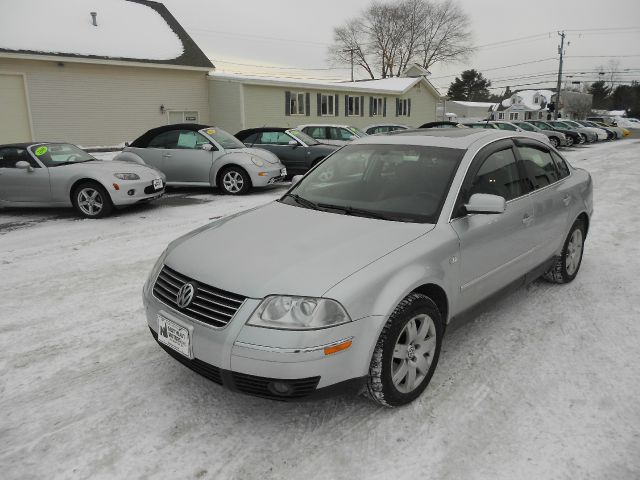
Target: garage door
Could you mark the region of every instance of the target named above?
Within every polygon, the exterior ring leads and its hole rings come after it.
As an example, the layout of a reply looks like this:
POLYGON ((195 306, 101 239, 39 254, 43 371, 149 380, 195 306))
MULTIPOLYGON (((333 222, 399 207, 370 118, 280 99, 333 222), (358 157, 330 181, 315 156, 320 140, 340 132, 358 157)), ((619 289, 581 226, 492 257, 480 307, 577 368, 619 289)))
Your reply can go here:
POLYGON ((0 144, 15 142, 24 142, 32 140, 31 136, 29 117, 24 85, 24 81, 22 75, 4 74, 0 73, 0 144))

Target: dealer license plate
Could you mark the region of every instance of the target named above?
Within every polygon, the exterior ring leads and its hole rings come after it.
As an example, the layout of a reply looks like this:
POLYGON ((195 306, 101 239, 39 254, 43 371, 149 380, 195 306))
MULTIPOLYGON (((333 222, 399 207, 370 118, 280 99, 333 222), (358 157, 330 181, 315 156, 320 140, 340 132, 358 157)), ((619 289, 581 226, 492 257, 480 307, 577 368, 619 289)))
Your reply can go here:
POLYGON ((287 175, 287 171, 286 168, 282 168, 281 171, 281 176, 284 177, 287 175))
POLYGON ((157 190, 162 189, 163 185, 163 183, 162 179, 154 179, 153 182, 153 186, 155 190, 157 190))
POLYGON ((158 341, 189 358, 191 357, 191 343, 190 333, 188 329, 158 314, 158 341))

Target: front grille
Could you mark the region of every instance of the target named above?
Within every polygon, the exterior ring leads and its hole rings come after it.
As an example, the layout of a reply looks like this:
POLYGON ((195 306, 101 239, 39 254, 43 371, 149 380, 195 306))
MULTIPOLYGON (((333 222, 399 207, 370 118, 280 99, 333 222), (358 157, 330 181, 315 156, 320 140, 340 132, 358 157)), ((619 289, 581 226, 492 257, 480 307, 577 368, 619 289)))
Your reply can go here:
POLYGON ((232 372, 233 380, 237 389, 242 392, 251 395, 280 400, 300 398, 307 396, 315 390, 321 377, 314 377, 299 379, 286 380, 260 377, 236 372, 232 372), (293 387, 293 391, 291 394, 284 396, 273 393, 268 386, 271 382, 280 382, 285 383, 293 387))
POLYGON ((153 287, 153 292, 157 299, 186 316, 218 328, 223 327, 228 323, 245 300, 246 297, 215 288, 198 282, 164 265, 153 287), (184 308, 177 306, 177 294, 180 288, 187 283, 193 284, 195 288, 195 293, 191 304, 184 308))

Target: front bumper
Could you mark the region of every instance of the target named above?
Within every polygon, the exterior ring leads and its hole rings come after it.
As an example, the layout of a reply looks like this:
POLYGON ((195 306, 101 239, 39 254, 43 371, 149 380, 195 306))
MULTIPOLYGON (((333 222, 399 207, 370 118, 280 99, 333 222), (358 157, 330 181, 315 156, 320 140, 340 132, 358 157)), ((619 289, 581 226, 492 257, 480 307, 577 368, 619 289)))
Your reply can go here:
POLYGON ((320 397, 334 394, 359 391, 366 382, 372 351, 385 318, 370 317, 326 329, 310 331, 286 331, 249 326, 245 323, 261 301, 257 299, 246 299, 229 323, 221 328, 216 328, 183 315, 160 301, 153 295, 151 286, 146 288, 144 298, 148 326, 157 341, 158 314, 189 330, 191 339, 191 356, 187 357, 162 344, 163 349, 186 366, 224 387, 251 395, 286 401, 320 397), (351 348, 329 355, 324 355, 324 347, 346 340, 352 339, 351 348), (283 382, 291 385, 293 391, 283 396, 274 391, 273 382, 283 382))
POLYGON ((249 173, 253 187, 264 187, 268 185, 271 185, 285 181, 286 177, 286 168, 279 164, 278 166, 261 168, 254 171, 250 171, 249 173))
POLYGON ((154 188, 152 179, 144 179, 133 181, 125 181, 116 179, 109 188, 109 193, 113 203, 116 206, 121 206, 132 205, 138 203, 150 201, 161 197, 165 191, 165 182, 162 183, 162 188, 158 189, 154 188), (116 190, 116 184, 118 187, 116 190))

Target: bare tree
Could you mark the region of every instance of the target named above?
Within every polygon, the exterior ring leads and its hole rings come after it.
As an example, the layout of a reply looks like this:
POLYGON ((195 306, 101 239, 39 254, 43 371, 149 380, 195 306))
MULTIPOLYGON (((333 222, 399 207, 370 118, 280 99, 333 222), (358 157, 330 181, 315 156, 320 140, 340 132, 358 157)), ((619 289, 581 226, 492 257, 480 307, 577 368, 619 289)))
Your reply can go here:
POLYGON ((609 87, 612 91, 615 87, 615 83, 619 81, 620 65, 620 61, 616 59, 610 59, 606 65, 601 65, 595 68, 599 73, 600 79, 604 81, 609 87))
POLYGON ((435 63, 459 60, 466 57, 472 50, 469 18, 454 0, 403 0, 389 1, 375 0, 362 13, 358 19, 353 19, 334 29, 334 43, 329 52, 333 64, 348 64, 351 60, 351 52, 354 52, 354 64, 363 68, 371 78, 375 78, 374 71, 379 71, 380 77, 398 76, 412 63, 418 63, 427 69, 435 63))

